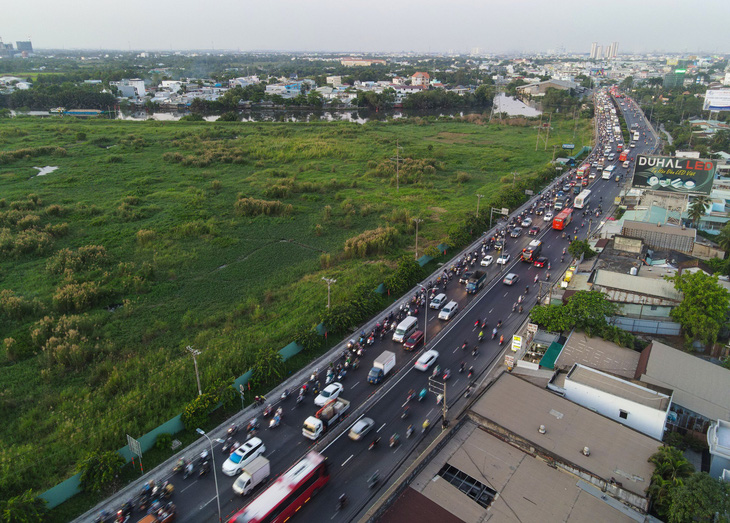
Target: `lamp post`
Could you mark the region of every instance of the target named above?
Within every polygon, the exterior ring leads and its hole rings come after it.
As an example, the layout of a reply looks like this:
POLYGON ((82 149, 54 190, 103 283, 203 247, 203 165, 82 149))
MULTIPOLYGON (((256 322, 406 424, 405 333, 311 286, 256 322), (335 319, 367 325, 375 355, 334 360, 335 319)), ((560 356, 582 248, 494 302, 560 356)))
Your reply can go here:
POLYGON ((426 294, 424 301, 424 312, 425 316, 424 331, 424 348, 427 344, 427 320, 428 322, 427 313, 429 308, 428 299, 428 292, 426 288, 420 283, 416 284, 422 289, 423 289, 426 294))
POLYGON ((215 460, 214 455, 214 451, 211 439, 208 436, 202 429, 196 427, 196 431, 207 439, 209 442, 211 450, 211 455, 213 462, 213 474, 215 481, 216 493, 216 497, 218 508, 219 523, 222 521, 220 503, 219 492, 217 478, 215 460))
POLYGON ((195 370, 198 389, 199 396, 202 395, 202 391, 200 383, 199 375, 196 356, 202 354, 191 346, 186 346, 186 350, 192 354, 194 361, 195 370))
POLYGON ((478 220, 479 214, 480 200, 485 196, 481 194, 476 194, 478 200, 477 205, 476 213, 476 217, 478 220))
POLYGON ((416 226, 415 247, 415 259, 418 260, 418 231, 419 223, 423 222, 423 220, 419 218, 413 218, 414 223, 415 222, 416 226))
POLYGON ((327 298, 327 307, 329 310, 330 306, 330 295, 331 285, 337 281, 338 280, 334 279, 322 277, 322 280, 326 282, 327 284, 328 291, 327 298))

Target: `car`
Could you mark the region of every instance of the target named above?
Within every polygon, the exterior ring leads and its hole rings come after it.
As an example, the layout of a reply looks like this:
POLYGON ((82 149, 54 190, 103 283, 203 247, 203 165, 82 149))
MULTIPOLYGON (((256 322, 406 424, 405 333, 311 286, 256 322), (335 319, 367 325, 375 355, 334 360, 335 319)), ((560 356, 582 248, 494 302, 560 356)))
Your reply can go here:
POLYGON ((419 346, 423 344, 424 340, 424 331, 416 330, 406 341, 403 345, 404 350, 409 351, 416 350, 419 346))
POLYGON ((257 457, 263 454, 266 450, 265 446, 260 438, 254 437, 248 440, 231 454, 223 464, 222 468, 222 472, 229 476, 239 475, 245 467, 257 457))
POLYGON ((576 186, 576 187, 573 188, 573 194, 579 194, 581 192, 581 188, 576 186))
POLYGON ((526 217, 522 220, 521 225, 523 227, 529 227, 532 223, 532 218, 528 217, 526 217))
POLYGON ((315 397, 314 402, 316 406, 322 407, 329 401, 336 399, 340 394, 344 388, 341 383, 335 382, 327 386, 315 397))
POLYGON ((487 255, 482 258, 480 262, 480 265, 486 267, 490 266, 493 262, 494 260, 493 256, 489 255, 487 255))
POLYGON ((541 256, 536 259, 534 263, 534 266, 540 268, 544 267, 548 262, 548 261, 547 257, 541 256))
POLYGON ((504 254, 500 255, 496 262, 497 264, 501 265, 505 265, 510 261, 511 257, 509 253, 502 253, 504 254))
POLYGON ((545 207, 544 206, 539 206, 535 212, 536 215, 543 215, 545 211, 545 207))
POLYGON ((514 238, 520 237, 522 232, 522 228, 520 227, 514 227, 510 233, 510 236, 514 238))
POLYGON ((460 276, 459 281, 459 283, 467 283, 467 282, 473 275, 473 271, 466 271, 460 276))
POLYGON ((519 281, 519 277, 517 274, 513 273, 508 273, 503 280, 503 284, 510 286, 519 281))
POLYGON ((582 183, 582 185, 583 187, 588 186, 589 183, 587 179, 584 179, 582 183))
POLYGON ((354 441, 358 441, 362 439, 373 427, 375 423, 373 419, 367 417, 363 417, 355 423, 348 433, 349 438, 354 441))
POLYGON ((558 191, 557 196, 556 194, 556 199, 560 199, 564 197, 565 195, 566 194, 562 191, 558 191))
POLYGON ((529 229, 528 234, 528 235, 532 236, 536 236, 540 231, 540 227, 538 226, 533 226, 529 229))
POLYGON ((552 211, 550 210, 549 210, 545 212, 543 217, 544 221, 548 222, 552 220, 554 215, 552 211))
POLYGON ((451 301, 446 304, 440 312, 438 318, 442 320, 448 320, 452 318, 458 311, 458 303, 455 301, 451 301))
POLYGON ((427 371, 436 361, 439 355, 437 351, 432 349, 425 352, 419 357, 415 364, 415 368, 422 371, 427 371))
POLYGON ((565 192, 569 192, 571 190, 571 186, 568 182, 568 184, 565 184, 562 189, 565 192))
POLYGON ((504 241, 502 240, 496 240, 494 244, 494 249, 498 251, 501 251, 504 247, 504 241))
POLYGON ((429 305, 431 309, 436 309, 436 310, 440 309, 447 300, 447 296, 444 293, 440 293, 431 300, 430 305, 429 305))

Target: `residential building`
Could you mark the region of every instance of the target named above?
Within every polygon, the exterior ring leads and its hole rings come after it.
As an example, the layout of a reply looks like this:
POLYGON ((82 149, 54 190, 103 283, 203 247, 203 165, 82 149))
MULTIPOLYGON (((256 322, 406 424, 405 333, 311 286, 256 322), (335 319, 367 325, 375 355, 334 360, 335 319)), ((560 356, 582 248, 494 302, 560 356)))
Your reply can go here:
POLYGON ((342 86, 342 77, 340 76, 327 76, 326 79, 326 83, 331 86, 337 88, 342 86))
POLYGON ((133 79, 123 79, 120 81, 113 81, 109 82, 111 86, 115 86, 121 92, 123 97, 132 98, 140 97, 140 98, 145 96, 146 92, 144 80, 137 78, 133 79))
POLYGON ((367 511, 366 517, 383 514, 377 521, 384 523, 418 520, 423 523, 460 521, 471 523, 490 521, 530 523, 548 521, 591 521, 620 522, 643 521, 648 507, 647 491, 654 468, 648 460, 660 445, 658 441, 508 373, 503 373, 487 387, 462 416, 438 436, 431 453, 425 453, 400 477, 408 478, 394 488, 398 496, 387 496, 367 511))
POLYGON ((596 59, 597 57, 597 42, 592 42, 589 57, 591 59, 596 59))
POLYGON ((348 57, 340 59, 341 65, 346 66, 360 66, 383 65, 387 64, 385 60, 375 59, 368 59, 348 57))
POLYGON ((661 442, 664 433, 666 420, 671 402, 671 396, 631 382, 625 379, 576 363, 567 374, 559 372, 547 388, 560 392, 566 399, 596 412, 616 422, 629 427, 661 442))
POLYGON ((589 337, 583 332, 573 331, 568 338, 555 363, 555 369, 569 371, 576 363, 628 379, 634 378, 640 355, 637 351, 620 346, 612 342, 596 337, 589 337))
POLYGON ((664 224, 660 222, 652 224, 652 223, 625 220, 623 223, 622 234, 626 236, 640 239, 647 245, 652 248, 666 250, 674 250, 684 253, 691 254, 693 250, 696 237, 696 230, 692 228, 681 227, 664 224))
POLYGON ((707 441, 711 457, 710 470, 710 475, 717 479, 723 479, 726 481, 730 481, 730 421, 718 420, 710 426, 707 435, 707 441))
POLYGON ((580 86, 574 82, 566 80, 551 79, 546 81, 536 83, 517 87, 517 92, 524 95, 537 96, 543 96, 549 88, 563 90, 577 89, 580 86))
POLYGON ((31 41, 17 41, 16 44, 17 51, 21 53, 25 53, 24 56, 30 55, 34 53, 33 48, 31 41))
POLYGON ((675 349, 654 339, 642 352, 635 378, 646 384, 662 387, 673 391, 671 409, 666 427, 670 430, 682 429, 699 434, 707 433, 711 423, 718 419, 730 420, 730 370, 681 350, 675 349))
POLYGON ((424 89, 427 89, 430 83, 430 75, 426 72, 415 72, 411 77, 411 85, 413 86, 420 87, 424 89))

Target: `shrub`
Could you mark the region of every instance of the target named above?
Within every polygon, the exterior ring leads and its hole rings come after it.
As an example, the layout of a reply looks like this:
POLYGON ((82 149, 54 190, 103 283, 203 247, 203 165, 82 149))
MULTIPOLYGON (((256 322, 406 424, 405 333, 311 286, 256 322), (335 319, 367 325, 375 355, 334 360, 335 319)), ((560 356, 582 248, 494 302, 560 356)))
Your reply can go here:
POLYGON ((69 269, 75 272, 87 271, 100 268, 106 265, 109 261, 107 253, 104 247, 99 245, 88 245, 81 247, 75 251, 67 248, 62 249, 52 256, 46 264, 46 269, 50 272, 56 274, 62 273, 69 269))
POLYGON ((173 438, 171 434, 167 433, 162 433, 157 435, 155 443, 155 448, 162 450, 166 450, 170 449, 172 442, 173 438))
POLYGON ((151 243, 156 239, 156 235, 155 231, 143 229, 137 232, 136 236, 138 245, 145 246, 151 243))
POLYGON ((1 314, 9 318, 20 319, 29 312, 33 311, 33 304, 21 297, 16 297, 14 291, 9 289, 0 290, 0 314, 1 314))
POLYGON ((210 186, 211 190, 217 193, 221 191, 222 187, 222 183, 218 180, 212 180, 210 184, 210 186))
POLYGON ((181 420, 186 429, 193 430, 205 425, 208 415, 216 403, 211 393, 206 393, 197 396, 192 401, 188 402, 183 410, 181 420))
POLYGON ((61 312, 65 312, 82 311, 96 304, 102 295, 102 291, 96 282, 84 282, 82 283, 69 283, 57 289, 53 296, 53 303, 57 310, 61 312))
POLYGON ((455 181, 456 179, 456 183, 461 184, 469 182, 471 179, 471 174, 470 176, 467 172, 461 171, 457 171, 455 181))
POLYGON ((279 215, 291 215, 293 212, 293 207, 290 203, 286 205, 279 201, 270 201, 244 197, 240 197, 234 204, 234 209, 237 215, 242 216, 249 216, 247 217, 262 215, 274 216, 279 215))
POLYGON ((87 138, 87 136, 85 132, 77 132, 76 135, 76 141, 85 141, 87 138))
POLYGON ((124 162, 123 161, 123 157, 119 155, 111 155, 107 158, 107 162, 110 163, 116 164, 124 162))
POLYGON ((65 210, 62 206, 55 204, 51 205, 49 205, 45 210, 46 214, 50 216, 58 216, 62 215, 65 211, 65 210))
POLYGON ((111 451, 106 452, 95 452, 87 453, 82 460, 77 465, 77 471, 81 473, 80 481, 82 489, 88 492, 101 492, 115 480, 120 469, 125 463, 124 458, 115 452, 111 451))
POLYGON ((346 240, 344 248, 344 255, 350 257, 358 257, 362 258, 374 253, 382 254, 393 244, 398 235, 397 229, 390 227, 379 227, 376 229, 368 230, 356 236, 346 240))

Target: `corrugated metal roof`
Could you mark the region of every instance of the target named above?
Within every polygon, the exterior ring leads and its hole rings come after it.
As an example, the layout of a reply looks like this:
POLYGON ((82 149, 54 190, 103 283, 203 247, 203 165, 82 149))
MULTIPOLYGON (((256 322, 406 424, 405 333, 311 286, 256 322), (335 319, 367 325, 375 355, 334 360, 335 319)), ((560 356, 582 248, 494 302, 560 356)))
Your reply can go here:
POLYGON ((663 304, 665 299, 676 303, 682 300, 682 295, 675 289, 673 284, 662 279, 642 277, 602 270, 598 270, 593 285, 603 287, 602 291, 609 295, 610 301, 632 303, 655 304, 660 303, 650 303, 649 299, 657 299, 663 304))

